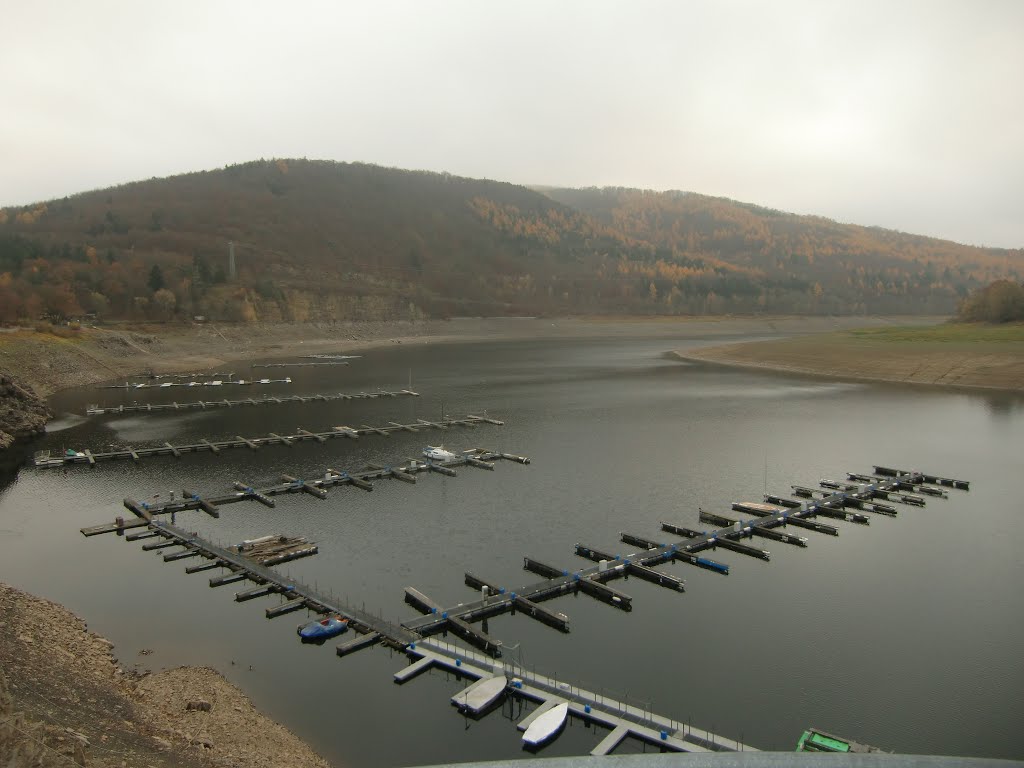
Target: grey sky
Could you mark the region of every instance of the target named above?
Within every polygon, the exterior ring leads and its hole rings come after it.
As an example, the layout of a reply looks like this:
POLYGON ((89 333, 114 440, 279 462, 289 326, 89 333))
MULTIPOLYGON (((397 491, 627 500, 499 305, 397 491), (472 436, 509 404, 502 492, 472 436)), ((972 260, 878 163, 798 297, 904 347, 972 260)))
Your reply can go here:
POLYGON ((1018 0, 797 2, 673 1, 360 2, 18 2, 6 0, 1 8, 0 67, 4 105, 0 116, 0 205, 22 204, 132 180, 206 169, 263 157, 304 157, 367 162, 518 182, 569 186, 616 185, 689 190, 862 224, 872 224, 976 244, 1024 248, 1024 2, 1018 0))

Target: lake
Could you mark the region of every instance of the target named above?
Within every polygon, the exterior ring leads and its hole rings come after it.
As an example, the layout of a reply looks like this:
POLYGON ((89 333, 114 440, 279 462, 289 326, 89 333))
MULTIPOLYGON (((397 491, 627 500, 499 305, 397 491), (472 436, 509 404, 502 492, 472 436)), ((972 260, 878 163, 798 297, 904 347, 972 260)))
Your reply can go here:
MULTIPOLYGON (((124 666, 211 665, 226 674, 266 713, 287 725, 336 765, 397 766, 524 756, 513 720, 524 712, 510 704, 479 721, 464 720, 447 701, 464 683, 437 671, 398 687, 391 676, 407 662, 402 654, 378 647, 339 660, 333 646, 302 646, 294 633, 303 613, 268 621, 262 614, 278 597, 235 604, 232 587, 209 589, 208 574, 186 575, 183 568, 114 535, 85 539, 78 529, 122 515, 121 499, 194 489, 205 495, 225 492, 236 479, 256 486, 273 484, 283 472, 300 478, 417 456, 427 442, 455 450, 479 446, 531 457, 529 467, 500 461, 493 472, 461 468, 458 477, 421 476, 416 486, 384 480, 370 494, 351 487, 334 489, 324 501, 302 494, 280 497, 274 510, 249 502, 224 507, 219 521, 198 512, 177 515, 178 524, 225 543, 275 533, 307 536, 320 546, 320 554, 280 568, 394 621, 417 615, 403 600, 403 588, 414 586, 447 606, 477 597, 462 581, 466 570, 511 588, 537 580, 522 568, 524 555, 567 569, 590 565, 572 554, 575 542, 624 554, 635 550, 617 542, 622 530, 664 542, 660 520, 699 528, 698 507, 729 515, 730 503, 885 465, 969 480, 972 489, 857 526, 838 521, 839 538, 810 533, 807 550, 760 540, 771 563, 719 549, 712 557, 733 566, 727 577, 678 563, 661 568, 688 581, 685 595, 634 579, 613 583, 634 598, 628 614, 583 596, 558 598, 545 606, 570 615, 573 631, 565 636, 520 614, 490 620, 489 631, 528 667, 764 749, 790 750, 808 725, 897 752, 1022 758, 1019 725, 1024 706, 1024 567, 1021 494, 1024 397, 842 382, 686 364, 664 353, 724 341, 683 335, 676 339, 628 338, 397 346, 368 351, 349 366, 239 371, 239 375, 292 375, 292 385, 151 391, 84 390, 61 393, 51 401, 58 416, 36 448, 62 449, 192 442, 308 430, 485 413, 507 424, 229 451, 56 470, 23 469, 0 483, 0 579, 66 605, 113 642, 124 666), (84 418, 86 405, 400 389, 411 383, 422 396, 84 418)), ((574 721, 542 755, 587 754, 603 734, 574 721)))

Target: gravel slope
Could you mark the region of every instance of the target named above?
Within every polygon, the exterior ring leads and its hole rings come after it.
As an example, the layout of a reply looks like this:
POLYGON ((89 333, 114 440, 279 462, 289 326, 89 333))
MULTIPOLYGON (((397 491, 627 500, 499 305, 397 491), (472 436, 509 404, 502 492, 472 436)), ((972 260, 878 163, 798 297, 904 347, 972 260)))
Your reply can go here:
POLYGON ((104 767, 139 766, 198 768, 327 768, 328 764, 292 733, 255 710, 245 695, 214 670, 207 668, 178 668, 140 676, 123 670, 112 654, 112 644, 88 630, 84 622, 59 605, 0 583, 0 765, 66 766, 77 757, 81 764, 104 767))

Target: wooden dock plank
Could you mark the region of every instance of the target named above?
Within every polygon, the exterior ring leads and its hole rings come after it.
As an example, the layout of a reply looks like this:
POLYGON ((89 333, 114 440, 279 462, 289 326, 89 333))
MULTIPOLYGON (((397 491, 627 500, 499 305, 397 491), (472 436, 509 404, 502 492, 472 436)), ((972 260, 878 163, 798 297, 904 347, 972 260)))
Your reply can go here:
POLYGON ((302 436, 309 439, 313 439, 320 443, 325 443, 327 438, 320 434, 314 433, 309 431, 302 428, 297 428, 297 433, 302 436))
POLYGON ((265 614, 268 619, 275 618, 301 609, 306 606, 306 600, 302 597, 297 597, 275 607, 266 609, 265 614))
POLYGON ((604 756, 609 754, 626 738, 629 733, 629 729, 625 724, 621 724, 614 727, 590 753, 593 756, 604 756))
POLYGON ((434 664, 433 658, 425 656, 405 667, 394 675, 394 682, 401 684, 426 671, 434 664))
POLYGON ((337 645, 336 650, 338 656, 343 657, 362 649, 377 644, 381 643, 381 637, 379 633, 372 631, 368 633, 360 635, 337 645))
POLYGON ((200 552, 194 549, 186 549, 178 552, 168 553, 163 555, 163 559, 165 562, 169 562, 200 556, 200 552))
POLYGON ((225 563, 217 559, 213 559, 208 562, 196 565, 185 567, 185 574, 191 574, 208 570, 211 570, 220 567, 225 567, 225 563))
POLYGON ((233 571, 232 573, 214 577, 209 580, 209 587, 217 587, 245 580, 248 578, 248 574, 243 571, 233 571))

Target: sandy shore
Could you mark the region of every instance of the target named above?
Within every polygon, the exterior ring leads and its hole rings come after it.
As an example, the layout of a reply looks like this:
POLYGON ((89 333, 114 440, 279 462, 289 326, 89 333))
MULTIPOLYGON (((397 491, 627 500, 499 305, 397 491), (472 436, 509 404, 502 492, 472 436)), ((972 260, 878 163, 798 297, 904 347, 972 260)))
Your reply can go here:
POLYGON ((1024 341, 985 338, 984 333, 977 334, 979 338, 959 338, 957 334, 940 331, 934 335, 925 332, 887 335, 844 331, 811 336, 717 346, 675 353, 677 357, 687 361, 862 381, 873 381, 989 390, 1024 391, 1024 341))

